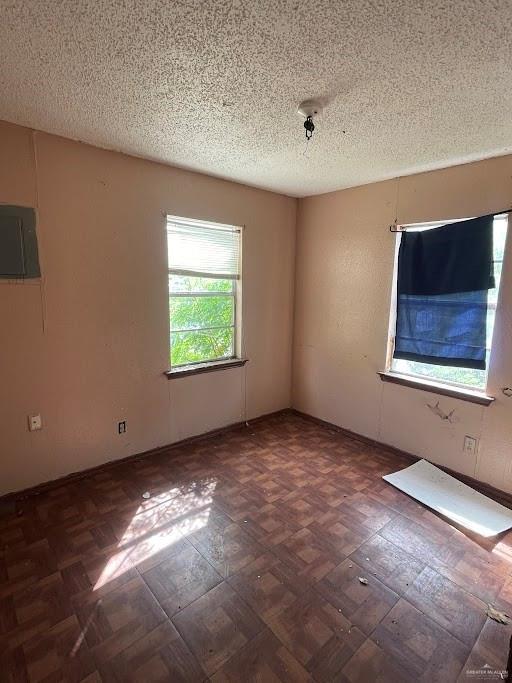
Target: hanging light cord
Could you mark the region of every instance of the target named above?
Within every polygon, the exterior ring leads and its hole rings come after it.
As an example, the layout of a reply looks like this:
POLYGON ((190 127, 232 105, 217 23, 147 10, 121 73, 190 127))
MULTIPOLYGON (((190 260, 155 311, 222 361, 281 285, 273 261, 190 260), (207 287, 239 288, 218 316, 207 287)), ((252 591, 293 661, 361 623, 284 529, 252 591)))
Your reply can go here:
POLYGON ((308 141, 311 139, 313 132, 315 128, 313 121, 312 115, 308 115, 304 123, 305 132, 306 136, 306 140, 308 141))

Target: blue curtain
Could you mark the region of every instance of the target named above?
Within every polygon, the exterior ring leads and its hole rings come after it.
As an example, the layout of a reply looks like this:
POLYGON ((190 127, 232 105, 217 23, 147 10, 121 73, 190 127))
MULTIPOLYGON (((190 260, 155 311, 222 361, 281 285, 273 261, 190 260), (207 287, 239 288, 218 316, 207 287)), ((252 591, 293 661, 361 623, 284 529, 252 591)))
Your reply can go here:
POLYGON ((488 290, 494 287, 493 262, 493 215, 447 225, 427 231, 402 233, 398 262, 397 314, 394 358, 411 360, 425 363, 482 369, 486 368, 486 334, 488 290))

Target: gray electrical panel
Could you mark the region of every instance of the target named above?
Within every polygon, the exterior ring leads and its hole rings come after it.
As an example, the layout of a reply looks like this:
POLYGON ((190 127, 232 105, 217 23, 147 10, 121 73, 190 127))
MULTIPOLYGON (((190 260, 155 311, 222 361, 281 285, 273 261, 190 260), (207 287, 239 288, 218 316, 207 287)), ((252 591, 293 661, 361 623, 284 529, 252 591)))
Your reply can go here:
POLYGON ((15 206, 0 205, 0 279, 15 279, 36 278, 40 276, 36 229, 35 211, 31 208, 15 206))

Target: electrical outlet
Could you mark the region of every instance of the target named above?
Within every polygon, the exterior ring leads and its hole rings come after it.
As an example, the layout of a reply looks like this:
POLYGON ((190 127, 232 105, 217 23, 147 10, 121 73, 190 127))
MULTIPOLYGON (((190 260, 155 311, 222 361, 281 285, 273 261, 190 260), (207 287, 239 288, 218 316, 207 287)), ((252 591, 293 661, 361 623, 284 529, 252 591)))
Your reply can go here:
POLYGON ((476 453, 477 447, 477 439, 473 437, 466 435, 464 438, 463 451, 468 454, 473 455, 476 453))
POLYGON ((118 433, 121 434, 122 434, 126 433, 126 421, 121 421, 119 422, 118 423, 118 433))
POLYGON ((42 420, 41 415, 29 415, 28 418, 28 426, 30 431, 34 431, 41 430, 42 428, 42 420))

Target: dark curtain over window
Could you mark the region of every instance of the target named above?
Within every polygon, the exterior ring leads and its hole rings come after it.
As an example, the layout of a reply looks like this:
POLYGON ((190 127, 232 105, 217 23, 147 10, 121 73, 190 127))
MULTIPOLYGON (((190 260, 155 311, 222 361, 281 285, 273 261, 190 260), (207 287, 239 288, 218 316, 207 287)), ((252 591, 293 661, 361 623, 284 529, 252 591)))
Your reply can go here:
POLYGON ((446 225, 438 228, 417 232, 405 231, 401 236, 398 263, 397 316, 394 358, 427 363, 481 369, 486 368, 486 331, 488 290, 494 287, 493 260, 493 215, 446 225))

